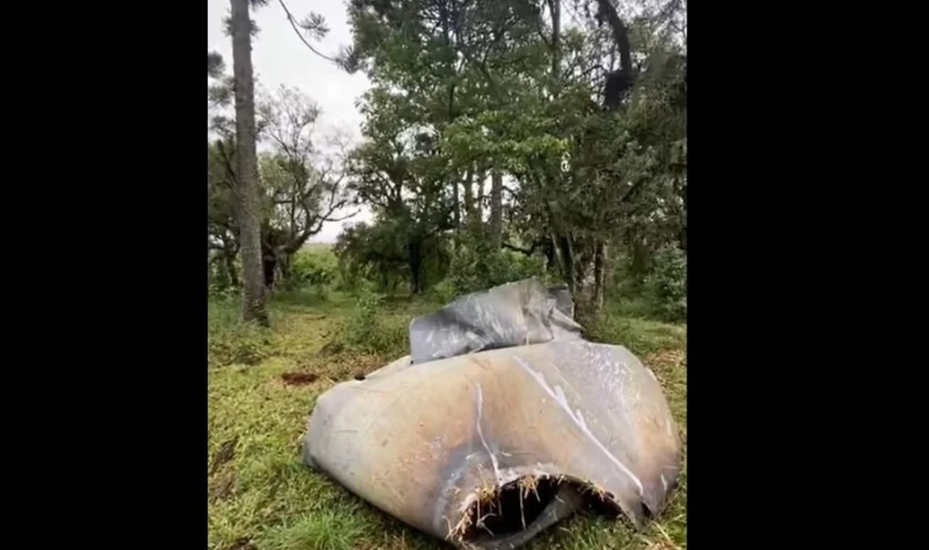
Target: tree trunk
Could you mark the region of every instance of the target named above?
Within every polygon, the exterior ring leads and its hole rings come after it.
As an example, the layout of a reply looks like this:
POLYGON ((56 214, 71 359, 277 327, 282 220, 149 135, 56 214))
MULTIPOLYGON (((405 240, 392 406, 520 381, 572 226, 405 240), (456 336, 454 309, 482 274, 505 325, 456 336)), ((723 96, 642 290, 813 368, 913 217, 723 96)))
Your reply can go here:
POLYGON ((560 71, 561 52, 560 37, 561 7, 560 9, 561 0, 549 0, 549 6, 551 11, 552 27, 551 49, 552 57, 552 78, 553 86, 552 90, 553 96, 557 97, 560 91, 561 69, 560 71))
POLYGON ((628 30, 610 0, 597 0, 598 8, 596 18, 601 22, 606 21, 609 25, 612 32, 614 43, 620 55, 620 68, 608 74, 605 85, 603 103, 607 110, 617 109, 634 83, 634 78, 631 57, 631 50, 628 30))
POLYGON ((419 294, 422 290, 421 272, 422 264, 421 243, 417 240, 411 240, 408 244, 409 258, 411 289, 411 294, 419 294))
POLYGON ((557 260, 556 242, 554 235, 548 235, 543 246, 544 253, 546 260, 545 267, 546 271, 553 271, 558 268, 556 262, 557 260))
POLYGON ((604 302, 604 290, 606 278, 607 246, 604 241, 598 241, 595 249, 594 262, 594 287, 592 301, 592 305, 595 312, 601 312, 604 302))
POLYGON ((262 257, 263 281, 264 288, 266 293, 272 292, 275 280, 276 271, 278 264, 278 255, 272 244, 263 241, 261 248, 262 257))
POLYGON ((228 278, 229 278, 230 284, 233 288, 239 288, 239 281, 237 271, 234 262, 235 258, 235 254, 224 251, 223 256, 224 263, 228 278))
POLYGON ((493 170, 492 175, 491 202, 490 223, 490 239, 492 250, 496 251, 500 249, 502 245, 503 223, 503 205, 502 198, 503 190, 502 173, 498 170, 493 170))
POLYGON ((576 290, 575 279, 574 273, 575 269, 572 246, 569 238, 563 235, 557 236, 558 246, 558 251, 561 257, 561 266, 562 276, 568 286, 570 292, 574 294, 576 290))
POLYGON ((281 280, 285 283, 290 283, 292 259, 293 259, 293 255, 285 252, 281 252, 277 254, 278 268, 281 276, 281 280))
POLYGON ((577 300, 584 302, 585 306, 592 306, 592 297, 594 285, 592 263, 593 265, 593 251, 588 242, 579 243, 574 249, 575 253, 574 262, 575 271, 574 278, 577 300))
POLYGON ((470 227, 474 225, 475 221, 474 195, 472 186, 474 177, 473 171, 468 170, 464 184, 464 201, 465 223, 466 226, 470 227))
POLYGON ((272 257, 266 257, 262 260, 264 292, 268 293, 272 292, 275 279, 275 273, 277 265, 276 259, 272 257))
POLYGON ((633 243, 633 253, 631 269, 632 274, 636 283, 641 283, 649 268, 649 251, 645 243, 642 239, 636 238, 633 243))
POLYGON ((220 234, 220 239, 222 246, 221 254, 224 268, 230 285, 234 288, 239 288, 239 281, 237 271, 234 263, 237 253, 237 249, 235 243, 224 234, 220 234))
MULTIPOLYGON (((207 283, 207 287, 208 293, 211 288, 212 282, 212 265, 209 233, 208 231, 207 240, 207 283)), ((207 169, 208 183, 208 195, 209 197, 210 177, 209 166, 207 169)), ((209 154, 209 143, 208 145, 208 156, 209 154)))
POLYGON ((453 219, 456 230, 460 227, 460 210, 459 187, 459 183, 457 178, 454 178, 452 184, 453 182, 453 219))
POLYGON ((574 296, 579 309, 585 315, 595 315, 599 312, 602 305, 602 288, 603 270, 602 259, 602 242, 596 239, 585 238, 581 240, 576 240, 572 245, 574 272, 574 296))
POLYGON ((240 234, 244 284, 242 319, 266 326, 270 325, 265 302, 265 289, 262 270, 260 192, 258 182, 253 70, 251 56, 251 21, 249 17, 249 0, 231 0, 231 11, 233 46, 234 92, 236 119, 236 163, 237 169, 238 223, 240 234))
POLYGON ((486 180, 486 172, 482 170, 478 172, 477 182, 476 180, 478 191, 477 189, 476 201, 474 209, 475 215, 475 223, 479 226, 483 220, 483 205, 485 193, 484 185, 486 180))
POLYGON ((453 220, 454 230, 453 237, 451 240, 452 253, 453 255, 457 253, 460 241, 461 233, 461 220, 459 190, 459 183, 458 178, 452 178, 453 194, 453 220))

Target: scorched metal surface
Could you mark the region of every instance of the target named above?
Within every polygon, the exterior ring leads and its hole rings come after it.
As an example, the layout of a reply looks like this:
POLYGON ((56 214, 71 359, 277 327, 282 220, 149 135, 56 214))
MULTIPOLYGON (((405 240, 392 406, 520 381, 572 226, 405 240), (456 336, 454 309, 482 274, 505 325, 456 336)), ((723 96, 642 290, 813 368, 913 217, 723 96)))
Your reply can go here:
POLYGON ((597 498, 619 509, 638 527, 645 518, 645 508, 653 515, 659 513, 679 474, 681 443, 666 400, 655 375, 624 347, 592 343, 581 338, 576 324, 565 312, 563 292, 558 296, 533 279, 500 287, 456 301, 439 314, 411 322, 412 347, 423 360, 414 364, 408 355, 359 380, 336 385, 316 400, 304 442, 304 462, 323 472, 375 506, 414 527, 464 548, 517 548, 544 529, 575 512, 586 498, 597 498))

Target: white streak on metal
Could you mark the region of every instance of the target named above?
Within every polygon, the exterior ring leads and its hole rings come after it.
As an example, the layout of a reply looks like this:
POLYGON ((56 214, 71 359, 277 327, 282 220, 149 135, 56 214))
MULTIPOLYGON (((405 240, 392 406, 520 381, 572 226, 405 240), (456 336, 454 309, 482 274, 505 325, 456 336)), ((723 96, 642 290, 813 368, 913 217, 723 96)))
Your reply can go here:
POLYGON ((560 387, 556 387, 558 393, 556 394, 547 384, 542 374, 529 367, 529 366, 523 358, 517 356, 513 358, 540 386, 545 392, 549 394, 578 427, 585 433, 606 456, 630 478, 636 486, 640 495, 643 495, 644 489, 642 484, 638 477, 606 448, 587 427, 582 418, 578 418, 572 411, 566 400, 565 396, 560 387))
POLYGON ((499 464, 496 456, 491 451, 483 434, 481 423, 482 418, 483 396, 481 384, 477 384, 477 419, 476 426, 478 434, 485 449, 489 455, 493 466, 495 476, 499 481, 500 477, 499 464))
MULTIPOLYGON (((586 430, 586 423, 580 409, 576 409, 576 415, 579 422, 586 430)), ((556 389, 561 390, 560 386, 556 389)))

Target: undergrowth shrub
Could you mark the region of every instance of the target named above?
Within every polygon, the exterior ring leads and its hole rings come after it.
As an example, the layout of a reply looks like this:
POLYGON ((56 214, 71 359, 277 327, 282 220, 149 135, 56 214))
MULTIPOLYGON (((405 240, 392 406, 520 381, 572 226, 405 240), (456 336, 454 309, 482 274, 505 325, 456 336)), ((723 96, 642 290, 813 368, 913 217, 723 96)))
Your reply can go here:
POLYGON ((427 301, 435 304, 437 309, 455 300, 458 296, 458 292, 453 282, 448 279, 444 279, 429 289, 426 298, 427 301))
MULTIPOLYGON (((209 291, 211 295, 215 294, 232 293, 237 292, 233 284, 232 277, 228 271, 226 262, 214 251, 209 268, 210 273, 209 278, 209 291)), ((241 274, 241 260, 237 257, 233 263, 232 269, 236 270, 236 274, 241 274)))
POLYGON ((357 294, 357 302, 342 325, 343 342, 350 346, 356 346, 361 345, 370 340, 378 330, 378 310, 383 301, 383 296, 363 288, 357 294))
POLYGON ((536 276, 545 279, 544 263, 540 256, 530 256, 507 250, 491 250, 485 242, 475 241, 461 245, 452 258, 450 267, 448 280, 457 295, 461 295, 536 276))
POLYGON ((687 297, 686 292, 686 253, 675 245, 667 245, 648 255, 648 260, 635 269, 630 253, 620 250, 611 261, 610 275, 606 295, 610 311, 621 316, 658 320, 675 323, 686 322, 687 297))
POLYGON ((659 317, 670 322, 681 322, 686 321, 687 309, 686 270, 686 253, 676 246, 670 245, 659 249, 655 254, 651 271, 645 279, 645 289, 654 298, 656 311, 659 317))
POLYGON ((333 252, 327 248, 319 250, 299 250, 292 259, 287 279, 284 282, 285 289, 292 290, 310 288, 323 292, 330 286, 335 284, 339 271, 338 260, 333 252))
POLYGON ((276 338, 271 330, 251 323, 245 323, 240 320, 239 300, 236 295, 213 296, 209 299, 208 314, 208 366, 212 368, 235 364, 254 365, 276 353, 276 338))
POLYGON ((385 307, 385 297, 374 292, 366 286, 358 290, 356 303, 337 331, 336 337, 330 344, 330 349, 347 349, 353 351, 389 355, 408 354, 407 335, 409 318, 401 312, 392 312, 385 307))

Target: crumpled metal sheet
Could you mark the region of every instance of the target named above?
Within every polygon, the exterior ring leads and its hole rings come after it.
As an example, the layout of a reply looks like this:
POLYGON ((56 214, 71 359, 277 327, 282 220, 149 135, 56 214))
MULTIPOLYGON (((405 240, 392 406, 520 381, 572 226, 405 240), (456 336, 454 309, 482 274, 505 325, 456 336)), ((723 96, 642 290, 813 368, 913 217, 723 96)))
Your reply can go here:
POLYGON ((418 317, 412 321, 409 329, 412 363, 421 363, 486 350, 546 342, 556 339, 580 338, 582 327, 573 320, 573 301, 566 288, 546 289, 536 278, 498 286, 486 291, 463 296, 434 314, 418 317))
POLYGON ((304 442, 304 460, 380 509, 414 527, 463 548, 500 549, 517 548, 544 529, 575 512, 586 498, 597 497, 621 511, 638 526, 648 510, 653 516, 661 510, 679 474, 681 443, 666 400, 656 376, 624 347, 587 342, 576 328, 559 332, 566 309, 554 307, 558 297, 535 281, 523 281, 451 303, 449 315, 426 316, 411 323, 411 341, 424 338, 426 344, 415 348, 426 361, 414 361, 416 355, 404 357, 367 376, 366 380, 339 383, 317 399, 304 442), (443 346, 441 338, 446 336, 455 343, 443 346))

